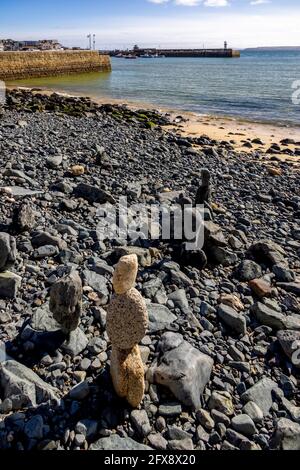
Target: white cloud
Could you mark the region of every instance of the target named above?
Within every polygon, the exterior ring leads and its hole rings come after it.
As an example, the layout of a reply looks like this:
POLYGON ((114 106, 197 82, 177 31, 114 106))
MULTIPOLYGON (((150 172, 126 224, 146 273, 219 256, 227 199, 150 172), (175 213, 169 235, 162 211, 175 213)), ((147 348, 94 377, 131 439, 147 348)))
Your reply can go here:
POLYGON ((230 5, 228 4, 230 3, 226 0, 205 0, 204 5, 210 7, 222 7, 230 5))
MULTIPOLYGON (((230 5, 228 0, 174 0, 173 1, 176 5, 183 6, 193 7, 202 4, 207 7, 222 7, 230 5)), ((162 4, 171 2, 172 0, 147 0, 151 3, 158 4, 162 4)), ((258 1, 265 1, 263 0, 255 0, 258 1)))
POLYGON ((185 6, 195 6, 199 5, 202 1, 203 0, 175 0, 175 4, 185 6))
POLYGON ((170 1, 168 0, 148 0, 150 3, 159 4, 165 3, 170 1))
POLYGON ((260 5, 272 3, 271 2, 270 0, 254 0, 249 3, 252 5, 260 5))

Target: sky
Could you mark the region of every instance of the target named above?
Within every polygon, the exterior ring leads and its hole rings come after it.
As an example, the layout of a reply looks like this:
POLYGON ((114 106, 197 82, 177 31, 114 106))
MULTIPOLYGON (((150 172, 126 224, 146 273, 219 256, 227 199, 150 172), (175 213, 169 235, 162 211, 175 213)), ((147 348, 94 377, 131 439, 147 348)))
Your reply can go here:
POLYGON ((55 38, 66 46, 75 46, 86 47, 88 43, 87 34, 96 34, 96 45, 98 49, 127 48, 137 44, 141 47, 221 47, 226 39, 229 47, 239 48, 263 46, 300 46, 300 0, 0 0, 0 38, 29 39, 55 38))

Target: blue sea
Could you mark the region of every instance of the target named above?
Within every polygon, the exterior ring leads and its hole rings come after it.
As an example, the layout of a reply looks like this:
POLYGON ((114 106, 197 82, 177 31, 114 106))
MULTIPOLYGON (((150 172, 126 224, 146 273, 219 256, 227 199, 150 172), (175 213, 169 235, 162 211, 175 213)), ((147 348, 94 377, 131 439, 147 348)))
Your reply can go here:
POLYGON ((157 107, 170 108, 206 114, 240 117, 248 120, 274 122, 281 124, 300 124, 300 104, 293 104, 292 96, 295 91, 292 86, 295 81, 299 81, 298 88, 300 88, 300 51, 241 51, 241 58, 161 58, 129 60, 112 58, 112 73, 97 73, 38 79, 14 82, 24 86, 38 86, 97 98, 114 99, 147 104, 151 103, 157 107))

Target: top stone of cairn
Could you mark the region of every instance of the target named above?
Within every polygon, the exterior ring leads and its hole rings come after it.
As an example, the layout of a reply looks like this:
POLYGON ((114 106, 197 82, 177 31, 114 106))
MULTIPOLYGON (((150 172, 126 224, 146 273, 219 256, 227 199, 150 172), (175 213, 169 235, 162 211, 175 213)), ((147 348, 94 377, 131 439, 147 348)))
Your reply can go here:
POLYGON ((127 292, 134 287, 138 270, 138 260, 136 254, 133 254, 122 257, 116 267, 113 277, 113 284, 114 290, 116 294, 123 294, 127 292))

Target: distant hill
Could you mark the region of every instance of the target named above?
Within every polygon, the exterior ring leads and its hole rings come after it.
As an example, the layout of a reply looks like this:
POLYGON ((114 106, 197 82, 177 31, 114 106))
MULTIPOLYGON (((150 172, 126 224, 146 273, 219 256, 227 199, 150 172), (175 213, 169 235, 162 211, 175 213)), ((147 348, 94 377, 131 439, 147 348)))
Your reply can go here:
POLYGON ((300 51, 300 46, 279 46, 277 47, 265 47, 247 48, 243 50, 245 51, 300 51))

